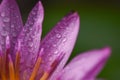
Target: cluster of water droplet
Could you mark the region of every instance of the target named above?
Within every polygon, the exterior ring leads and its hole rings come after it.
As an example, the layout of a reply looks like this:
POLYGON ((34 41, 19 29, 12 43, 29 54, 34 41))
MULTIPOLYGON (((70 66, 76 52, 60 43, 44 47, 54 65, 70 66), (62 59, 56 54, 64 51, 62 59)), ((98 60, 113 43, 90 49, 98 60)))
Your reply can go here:
POLYGON ((28 76, 28 77, 31 75, 29 75, 32 71, 35 64, 36 60, 37 59, 40 45, 40 43, 41 29, 42 25, 41 16, 43 16, 40 11, 42 10, 39 6, 35 6, 29 15, 28 19, 24 27, 24 28, 21 33, 19 37, 19 39, 21 42, 21 53, 25 53, 20 56, 22 56, 21 61, 21 66, 22 64, 20 71, 23 71, 29 73, 28 76))
POLYGON ((1 30, 0 33, 0 41, 1 39, 0 44, 2 47, 4 52, 5 48, 5 42, 6 36, 9 36, 10 38, 11 46, 11 50, 13 54, 13 51, 15 44, 17 40, 17 36, 18 36, 20 31, 21 31, 22 26, 22 22, 19 11, 18 12, 18 8, 17 5, 13 5, 8 3, 3 2, 1 3, 0 12, 0 25, 1 23, 0 30, 1 30))
POLYGON ((46 64, 51 64, 52 60, 53 62, 55 58, 59 55, 60 55, 61 51, 62 52, 61 50, 68 52, 67 51, 66 45, 68 48, 68 46, 70 42, 69 42, 72 36, 70 35, 74 32, 75 22, 77 18, 74 16, 69 17, 71 16, 69 16, 64 18, 56 25, 56 27, 46 36, 41 44, 41 47, 44 48, 45 54, 47 54, 43 56, 44 58, 45 65, 46 64))

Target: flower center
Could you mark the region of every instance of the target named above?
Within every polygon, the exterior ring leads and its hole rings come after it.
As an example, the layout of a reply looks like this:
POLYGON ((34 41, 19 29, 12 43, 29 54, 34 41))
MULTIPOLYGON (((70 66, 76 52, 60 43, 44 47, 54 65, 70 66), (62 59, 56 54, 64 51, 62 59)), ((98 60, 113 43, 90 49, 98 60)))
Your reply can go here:
MULTIPOLYGON (((0 47, 0 80, 20 80, 20 71, 19 73, 20 65, 20 44, 18 44, 18 48, 16 52, 15 61, 13 61, 10 53, 10 46, 9 39, 10 38, 6 39, 6 49, 5 54, 2 54, 2 51, 0 47)), ((63 55, 58 56, 58 58, 54 60, 52 64, 51 65, 49 70, 44 71, 42 77, 38 80, 47 80, 50 75, 51 73, 52 75, 53 70, 55 70, 57 66, 63 58, 64 57, 64 53, 61 54, 63 55)), ((29 80, 35 80, 35 79, 37 76, 38 70, 39 72, 40 65, 42 61, 42 57, 40 56, 38 56, 38 57, 35 64, 32 72, 30 76, 29 80)), ((23 78, 25 77, 24 75, 23 78)))
MULTIPOLYGON (((10 49, 6 50, 6 51, 5 55, 0 55, 0 79, 5 80, 20 80, 20 76, 18 75, 20 75, 19 71, 19 67, 20 63, 19 65, 20 61, 20 53, 21 52, 17 51, 16 56, 15 63, 13 62, 10 54, 8 54, 9 50, 10 49)), ((38 70, 40 66, 42 60, 41 57, 38 57, 37 61, 36 62, 32 72, 29 80, 34 80, 37 75, 38 70)), ((48 78, 49 74, 48 72, 44 72, 43 76, 39 79, 42 80, 46 80, 48 78)))

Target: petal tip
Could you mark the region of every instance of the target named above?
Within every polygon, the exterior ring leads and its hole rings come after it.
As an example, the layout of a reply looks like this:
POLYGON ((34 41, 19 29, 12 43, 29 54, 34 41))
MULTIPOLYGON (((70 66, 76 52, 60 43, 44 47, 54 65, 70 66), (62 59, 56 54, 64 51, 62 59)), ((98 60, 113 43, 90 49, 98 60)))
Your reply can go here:
POLYGON ((41 1, 38 1, 38 2, 35 7, 36 10, 37 8, 37 13, 40 19, 39 18, 40 22, 43 21, 44 15, 44 9, 41 1))
POLYGON ((68 13, 69 18, 74 18, 73 21, 75 21, 76 24, 80 24, 80 16, 77 11, 70 11, 72 12, 68 13))
POLYGON ((72 11, 70 12, 62 19, 66 21, 66 23, 72 25, 70 24, 74 24, 75 25, 70 27, 74 28, 73 27, 75 28, 75 26, 78 31, 80 29, 78 29, 80 26, 80 17, 77 11, 72 11))
POLYGON ((105 47, 101 50, 103 50, 105 54, 109 56, 111 53, 111 47, 107 46, 108 47, 105 47))
POLYGON ((78 15, 78 12, 74 10, 72 10, 67 14, 70 15, 78 15))
POLYGON ((42 5, 42 2, 40 1, 38 1, 38 5, 42 5))
POLYGON ((38 1, 37 5, 42 11, 43 9, 43 5, 41 1, 38 1))
POLYGON ((71 17, 72 16, 78 18, 79 18, 79 15, 77 11, 71 10, 73 11, 71 11, 66 15, 71 17))

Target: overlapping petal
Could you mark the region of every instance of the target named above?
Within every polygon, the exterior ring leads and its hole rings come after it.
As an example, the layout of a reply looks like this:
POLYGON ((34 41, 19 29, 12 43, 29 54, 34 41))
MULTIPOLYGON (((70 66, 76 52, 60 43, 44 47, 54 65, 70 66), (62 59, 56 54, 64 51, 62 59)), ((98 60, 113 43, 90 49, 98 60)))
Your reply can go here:
MULTIPOLYGON (((20 76, 14 77, 17 78, 21 77, 20 78, 20 80, 28 80, 33 78, 34 79, 38 80, 42 77, 43 80, 47 80, 45 78, 49 79, 50 80, 95 80, 96 76, 100 72, 107 60, 110 55, 111 51, 109 47, 98 50, 92 50, 79 55, 76 57, 64 68, 65 64, 67 61, 74 47, 77 37, 79 31, 80 21, 79 16, 77 12, 72 12, 67 15, 59 22, 57 24, 46 36, 42 41, 40 44, 42 29, 42 25, 44 14, 42 3, 39 1, 29 14, 28 19, 24 27, 22 21, 20 13, 17 5, 15 1, 16 0, 3 0, 0 6, 0 69, 1 73, 0 74, 5 71, 1 69, 2 64, 3 66, 2 61, 6 60, 3 63, 7 63, 7 57, 9 62, 9 57, 11 63, 15 63, 11 66, 10 66, 9 70, 13 70, 14 70, 15 67, 15 74, 14 71, 13 71, 12 76, 10 75, 9 77, 13 77, 14 78, 13 76, 19 74, 19 67, 20 69, 20 76), (41 66, 37 65, 38 68, 35 67, 35 75, 33 71, 32 78, 30 78, 34 65, 36 65, 37 59, 41 61, 37 61, 39 65, 42 60, 41 66), (5 51, 7 55, 4 56, 5 59, 3 60, 3 54, 6 49, 6 48, 10 48, 10 52, 11 54, 9 56, 9 52, 5 51), (19 58, 17 58, 20 57, 20 65, 19 64, 19 58), (15 55, 17 49, 18 53, 15 55), (17 57, 15 61, 14 62, 16 56, 17 57), (15 48, 15 43, 16 45, 16 49, 15 48), (20 56, 19 55, 19 51, 20 52, 20 56), (17 63, 16 60, 17 62, 18 60, 18 65, 17 63)), ((3 68, 6 70, 6 74, 5 75, 10 73, 11 74, 11 72, 7 73, 6 67, 3 68)))
MULTIPOLYGON (((43 53, 45 54, 42 54, 43 64, 41 65, 41 69, 45 71, 46 70, 49 68, 54 60, 63 53, 65 53, 65 55, 63 59, 60 63, 59 66, 58 66, 56 71, 55 74, 56 76, 57 71, 60 71, 63 67, 68 59, 71 53, 73 48, 76 41, 77 36, 79 29, 79 17, 77 13, 78 12, 72 12, 67 15, 58 23, 57 24, 47 35, 42 41, 41 43, 40 50, 43 49, 44 49, 43 53)), ((52 78, 54 78, 54 75, 53 75, 51 79, 53 80, 52 78)))
POLYGON ((96 77, 99 72, 100 72, 107 60, 110 55, 111 51, 110 48, 106 47, 108 48, 104 48, 100 50, 94 50, 83 53, 76 57, 66 66, 64 70, 62 70, 62 71, 59 75, 58 80, 95 80, 96 77))
MULTIPOLYGON (((43 9, 41 2, 38 2, 35 7, 34 7, 30 13, 27 21, 18 39, 19 43, 20 41, 21 47, 20 45, 21 60, 21 67, 20 65, 21 76, 25 76, 25 80, 28 80, 29 77, 35 64, 36 58, 37 58, 40 45, 40 38, 42 30, 42 26, 43 18, 44 14, 43 9)), ((21 80, 23 80, 22 78, 21 80)))
POLYGON ((4 53, 5 49, 5 42, 6 36, 9 36, 10 37, 11 53, 13 53, 14 47, 18 36, 23 26, 22 20, 21 17, 18 6, 15 1, 16 0, 2 0, 2 2, 0 6, 0 45, 2 48, 4 53))

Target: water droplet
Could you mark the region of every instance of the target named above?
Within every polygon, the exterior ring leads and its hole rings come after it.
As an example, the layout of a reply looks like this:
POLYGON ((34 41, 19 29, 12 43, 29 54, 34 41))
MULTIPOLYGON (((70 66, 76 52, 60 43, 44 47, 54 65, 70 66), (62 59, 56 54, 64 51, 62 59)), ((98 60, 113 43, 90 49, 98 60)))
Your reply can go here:
POLYGON ((35 17, 33 19, 34 21, 38 21, 36 20, 39 18, 35 17))
POLYGON ((74 27, 75 24, 73 22, 69 25, 72 26, 74 27))
POLYGON ((14 28, 14 24, 13 25, 12 23, 11 28, 14 28))
POLYGON ((35 45, 34 48, 35 49, 39 48, 35 45))
POLYGON ((61 29, 65 27, 62 26, 59 26, 61 29))
POLYGON ((49 61, 52 61, 54 59, 51 57, 49 57, 49 61))
POLYGON ((23 29, 23 32, 27 32, 27 30, 25 29, 23 29))
POLYGON ((30 41, 29 46, 32 47, 33 45, 32 41, 31 43, 30 41))
POLYGON ((17 16, 16 14, 16 18, 19 18, 18 14, 17 16))
POLYGON ((30 26, 28 25, 30 24, 25 24, 26 27, 30 26))
POLYGON ((6 17, 2 20, 5 22, 9 22, 11 20, 7 17, 6 17))
POLYGON ((5 13, 3 12, 1 12, 1 16, 4 17, 5 17, 5 13))
POLYGON ((35 15, 37 13, 34 11, 32 11, 32 14, 35 15))
POLYGON ((13 5, 9 7, 12 8, 10 9, 14 10, 14 5, 13 5))
POLYGON ((64 25, 62 23, 58 23, 59 28, 62 29, 64 28, 64 25))
POLYGON ((28 39, 30 42, 32 39, 31 35, 28 39))
POLYGON ((32 31, 32 28, 29 28, 30 31, 32 31))
POLYGON ((5 27, 5 24, 2 24, 2 27, 5 27))
POLYGON ((48 53, 47 57, 51 57, 53 55, 49 54, 48 53))
POLYGON ((34 24, 33 21, 29 21, 29 25, 33 25, 34 24))
POLYGON ((67 39, 65 37, 62 41, 62 42, 66 42, 67 39))
POLYGON ((74 25, 74 23, 72 21, 71 24, 70 23, 66 29, 70 31, 71 30, 73 29, 74 25))
POLYGON ((4 45, 4 41, 2 40, 0 41, 2 45, 4 45))
POLYGON ((57 49, 55 52, 54 50, 54 54, 57 54, 58 53, 57 49))
POLYGON ((31 38, 35 38, 35 36, 33 35, 31 35, 31 38))
POLYGON ((59 33, 59 30, 57 29, 54 30, 55 33, 59 33))
POLYGON ((58 38, 61 38, 61 35, 60 34, 56 34, 57 39, 58 38))
POLYGON ((18 35, 15 33, 16 32, 12 33, 13 37, 16 37, 18 35))
POLYGON ((5 31, 0 34, 3 36, 7 36, 7 32, 5 31))
POLYGON ((60 29, 64 29, 65 28, 65 24, 60 24, 59 27, 60 29))
POLYGON ((54 44, 53 43, 53 47, 56 47, 58 45, 54 44))

